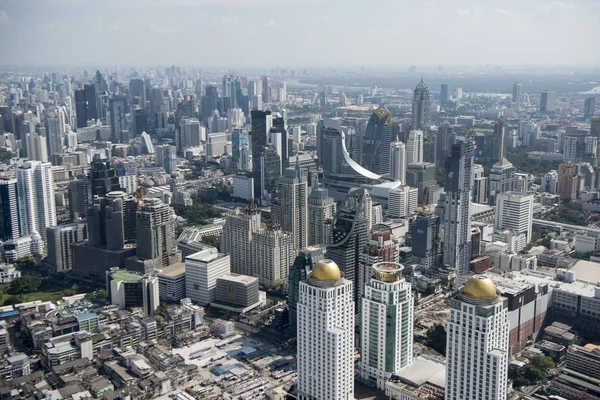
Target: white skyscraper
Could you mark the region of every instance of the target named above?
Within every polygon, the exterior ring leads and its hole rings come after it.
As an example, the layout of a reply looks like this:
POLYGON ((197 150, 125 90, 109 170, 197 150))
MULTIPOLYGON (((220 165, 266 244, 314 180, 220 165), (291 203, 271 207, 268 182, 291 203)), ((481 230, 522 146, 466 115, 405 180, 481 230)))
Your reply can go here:
POLYGON ((409 133, 407 140, 406 147, 406 165, 418 163, 423 162, 423 130, 414 130, 409 133))
POLYGON ((513 192, 498 194, 496 206, 495 229, 503 229, 513 230, 526 235, 526 241, 525 245, 531 241, 533 212, 534 195, 525 195, 513 192))
POLYGON ((299 250, 305 248, 308 244, 308 184, 306 179, 303 175, 298 159, 297 159, 295 168, 287 168, 284 176, 280 177, 276 187, 277 198, 276 202, 273 206, 273 213, 276 219, 284 231, 291 233, 294 243, 295 248, 299 250))
POLYGON ((446 378, 445 400, 503 400, 507 399, 508 384, 507 380, 509 355, 509 329, 506 299, 500 296, 492 280, 482 275, 477 275, 468 279, 466 283, 452 300, 450 318, 447 325, 446 378))
POLYGON ((385 390, 385 383, 391 375, 412 362, 413 356, 413 323, 414 301, 410 283, 406 282, 402 274, 403 265, 392 262, 382 262, 373 265, 371 278, 365 285, 361 308, 361 358, 359 366, 360 375, 363 380, 370 382, 381 390, 385 390))
POLYGON ((298 399, 303 400, 329 399, 342 400, 354 400, 354 316, 353 283, 344 278, 336 263, 325 258, 316 264, 306 280, 300 283, 300 294, 297 306, 298 313, 297 330, 298 355, 297 359, 298 379, 298 399))
POLYGON ((61 153, 64 144, 65 128, 65 118, 63 110, 57 107, 49 109, 46 121, 46 131, 48 143, 48 152, 50 156, 56 153, 61 153))
POLYGON ((30 235, 36 231, 46 242, 46 228, 58 225, 57 224, 54 188, 54 184, 52 172, 52 164, 35 161, 29 161, 24 163, 17 170, 17 196, 19 204, 19 218, 22 235, 30 235))
POLYGON ((206 306, 215 300, 216 292, 216 284, 217 278, 230 274, 230 256, 220 253, 214 248, 210 248, 193 254, 185 258, 185 272, 186 296, 199 305, 206 306))
POLYGON ((48 154, 46 137, 42 136, 37 133, 31 133, 26 135, 26 141, 27 153, 28 159, 33 161, 48 162, 48 154))
POLYGON ((403 186, 393 189, 388 192, 388 208, 387 215, 392 218, 407 218, 414 214, 414 212, 418 204, 418 189, 407 186, 403 186))
POLYGON ((336 211, 336 204, 334 199, 328 195, 327 189, 319 187, 318 182, 314 185, 308 200, 308 212, 309 226, 308 245, 327 245, 331 228, 336 211))
POLYGON ((406 170, 407 164, 406 147, 404 143, 397 141, 391 144, 390 149, 390 175, 392 179, 399 180, 402 184, 406 184, 406 170))
POLYGON ((285 232, 279 227, 274 226, 254 234, 252 240, 252 261, 254 276, 258 277, 261 285, 269 288, 278 287, 287 282, 289 269, 293 262, 296 255, 291 234, 285 232))

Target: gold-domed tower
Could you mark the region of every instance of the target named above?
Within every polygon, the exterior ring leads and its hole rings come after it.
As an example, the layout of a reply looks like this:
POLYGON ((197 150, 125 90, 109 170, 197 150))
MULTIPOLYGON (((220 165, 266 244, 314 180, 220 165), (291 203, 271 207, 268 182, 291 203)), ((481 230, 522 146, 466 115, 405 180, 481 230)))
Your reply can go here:
POLYGON ((484 275, 476 275, 469 278, 462 289, 462 293, 471 297, 479 299, 489 299, 497 297, 497 290, 495 285, 492 280, 484 275))
POLYGON ((310 274, 310 278, 319 281, 336 281, 342 278, 342 274, 337 264, 333 261, 329 259, 324 259, 316 263, 310 274))

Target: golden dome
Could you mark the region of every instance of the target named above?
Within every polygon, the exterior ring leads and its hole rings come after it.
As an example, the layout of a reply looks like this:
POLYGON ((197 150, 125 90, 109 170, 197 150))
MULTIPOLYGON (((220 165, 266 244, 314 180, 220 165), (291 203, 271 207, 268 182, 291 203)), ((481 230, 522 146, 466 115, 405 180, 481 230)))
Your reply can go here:
POLYGON ((333 280, 337 280, 341 279, 341 272, 337 264, 333 261, 329 259, 323 259, 315 264, 310 275, 311 278, 317 280, 322 281, 333 280))
POLYGON ((485 276, 481 275, 476 275, 469 278, 466 283, 463 289, 463 293, 469 296, 476 298, 492 298, 497 295, 496 291, 496 287, 492 280, 485 276))

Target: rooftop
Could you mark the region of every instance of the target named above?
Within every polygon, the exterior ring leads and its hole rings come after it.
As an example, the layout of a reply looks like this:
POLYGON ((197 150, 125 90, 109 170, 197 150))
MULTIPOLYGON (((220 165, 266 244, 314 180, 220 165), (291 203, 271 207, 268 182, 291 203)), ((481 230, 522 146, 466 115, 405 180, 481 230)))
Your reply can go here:
POLYGON ((114 280, 123 281, 133 282, 138 281, 143 277, 141 274, 128 271, 124 270, 118 270, 120 271, 111 272, 111 275, 114 280))
POLYGON ((229 274, 223 276, 217 279, 221 279, 244 284, 248 284, 258 280, 258 278, 250 276, 237 274, 229 274))
POLYGON ((575 264, 569 271, 575 272, 576 281, 580 281, 592 283, 596 283, 600 282, 600 263, 596 262, 589 261, 583 260, 578 260, 575 264))
POLYGON ((174 277, 179 276, 185 274, 185 263, 181 262, 177 262, 167 267, 161 268, 159 273, 158 274, 159 276, 174 277))
POLYGON ((527 282, 536 285, 545 284, 554 289, 562 290, 562 291, 587 297, 595 297, 595 290, 596 286, 588 283, 575 281, 571 283, 558 281, 549 276, 534 271, 526 270, 510 273, 508 277, 513 280, 519 282, 527 282))
POLYGON ((445 387, 446 366, 444 362, 430 357, 420 356, 414 359, 413 363, 400 370, 397 374, 401 380, 415 387, 420 386, 428 382, 432 383, 440 387, 445 387))

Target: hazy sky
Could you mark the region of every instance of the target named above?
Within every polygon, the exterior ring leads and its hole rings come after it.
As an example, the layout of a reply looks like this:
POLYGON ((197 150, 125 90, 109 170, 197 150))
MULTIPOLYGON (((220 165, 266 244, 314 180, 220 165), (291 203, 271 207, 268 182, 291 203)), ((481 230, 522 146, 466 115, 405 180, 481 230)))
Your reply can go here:
POLYGON ((493 64, 498 65, 600 65, 600 0, 479 0, 144 0, 0 0, 0 64, 82 66, 99 65, 162 65, 244 67, 376 66, 493 64))

